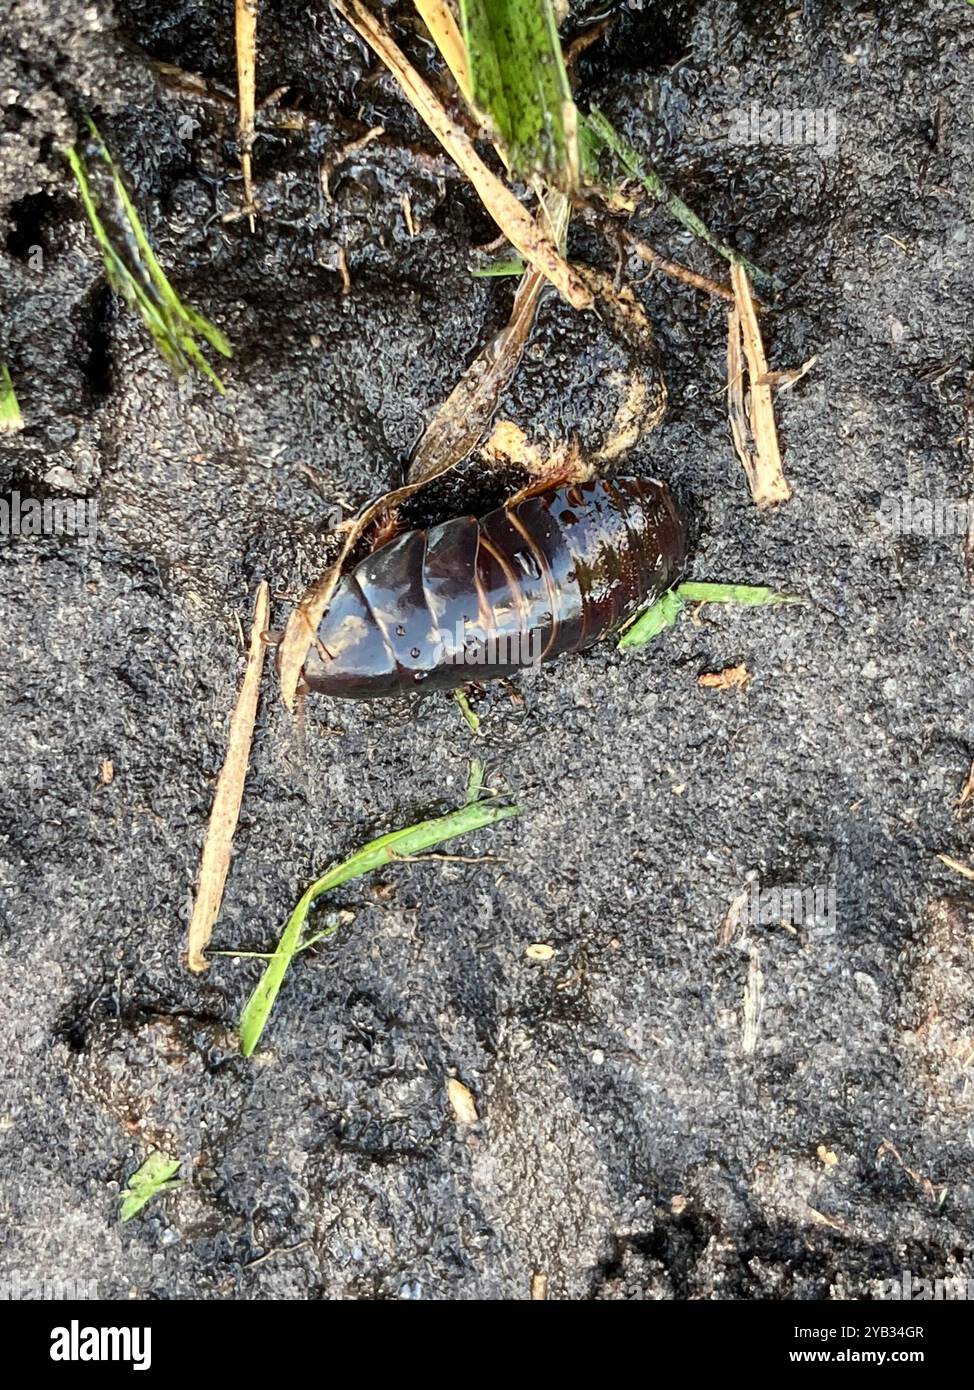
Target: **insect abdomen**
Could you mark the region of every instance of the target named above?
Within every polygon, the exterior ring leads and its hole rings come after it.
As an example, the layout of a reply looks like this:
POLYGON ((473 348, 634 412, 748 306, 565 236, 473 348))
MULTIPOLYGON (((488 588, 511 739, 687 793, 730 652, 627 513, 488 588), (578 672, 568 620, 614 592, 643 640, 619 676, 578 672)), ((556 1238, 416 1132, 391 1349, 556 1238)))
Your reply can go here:
POLYGON ((584 649, 618 626, 627 615, 668 588, 681 574, 687 556, 685 523, 667 486, 650 479, 595 480, 542 493, 477 519, 459 517, 425 531, 408 531, 363 560, 340 581, 303 669, 308 688, 336 696, 371 698, 422 689, 451 689, 471 680, 491 680, 566 652, 584 649))

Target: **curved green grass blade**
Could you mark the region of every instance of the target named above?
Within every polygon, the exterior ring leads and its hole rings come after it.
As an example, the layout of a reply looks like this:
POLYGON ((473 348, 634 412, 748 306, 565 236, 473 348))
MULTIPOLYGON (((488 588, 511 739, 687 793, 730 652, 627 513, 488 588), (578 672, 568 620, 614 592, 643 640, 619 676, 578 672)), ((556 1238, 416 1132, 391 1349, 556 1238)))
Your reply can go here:
POLYGON ((638 648, 652 640, 667 628, 675 624, 684 606, 689 603, 719 603, 743 606, 775 606, 805 604, 807 600, 803 596, 783 593, 763 586, 713 583, 700 583, 687 581, 666 592, 628 625, 617 645, 620 650, 638 648))
POLYGON ((66 151, 66 157, 77 184, 84 209, 101 252, 110 286, 131 306, 139 311, 162 357, 177 375, 194 366, 222 395, 225 386, 203 355, 196 340, 197 335, 224 357, 232 357, 232 348, 220 330, 196 310, 180 301, 155 255, 118 168, 93 121, 87 117, 87 125, 100 158, 109 172, 118 225, 115 233, 128 250, 128 260, 107 227, 92 186, 83 157, 75 147, 66 151))
POLYGON ((19 432, 23 427, 23 419, 8 365, 0 362, 0 434, 19 432))
MULTIPOLYGON (((399 859, 419 853, 450 839, 518 815, 519 807, 512 805, 501 805, 487 798, 470 800, 464 806, 446 815, 386 834, 365 846, 343 862, 329 870, 306 890, 290 916, 277 948, 243 1010, 239 1024, 241 1051, 246 1057, 252 1054, 262 1034, 292 959, 302 947, 301 936, 311 907, 320 895, 350 880, 373 871, 399 859)), ((336 926, 321 935, 334 935, 336 926)))

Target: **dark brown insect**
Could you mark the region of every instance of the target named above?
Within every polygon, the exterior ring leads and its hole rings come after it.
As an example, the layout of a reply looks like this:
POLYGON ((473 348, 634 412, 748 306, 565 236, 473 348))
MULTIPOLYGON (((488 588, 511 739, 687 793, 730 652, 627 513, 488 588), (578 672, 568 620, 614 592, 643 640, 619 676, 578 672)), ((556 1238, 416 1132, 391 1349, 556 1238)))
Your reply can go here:
POLYGON ((681 575, 686 559, 686 524, 665 484, 641 478, 598 479, 550 489, 513 501, 481 518, 461 517, 424 530, 409 530, 372 552, 340 580, 305 662, 304 679, 307 689, 339 697, 374 698, 425 689, 452 689, 468 681, 503 677, 563 653, 583 650, 618 627, 627 616, 671 586, 681 575))

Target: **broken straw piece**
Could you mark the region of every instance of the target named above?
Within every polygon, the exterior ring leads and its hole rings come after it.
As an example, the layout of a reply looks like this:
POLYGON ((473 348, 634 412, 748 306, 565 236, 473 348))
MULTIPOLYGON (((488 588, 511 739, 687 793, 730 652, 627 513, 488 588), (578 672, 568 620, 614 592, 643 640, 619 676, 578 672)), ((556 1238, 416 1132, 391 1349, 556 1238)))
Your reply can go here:
POLYGON ((218 780, 202 854, 198 891, 188 934, 187 963, 190 970, 202 973, 209 965, 203 954, 210 940, 220 907, 229 866, 232 842, 236 827, 249 763, 265 647, 263 635, 267 628, 269 615, 269 590, 265 581, 258 588, 246 668, 236 706, 232 715, 226 756, 218 780))

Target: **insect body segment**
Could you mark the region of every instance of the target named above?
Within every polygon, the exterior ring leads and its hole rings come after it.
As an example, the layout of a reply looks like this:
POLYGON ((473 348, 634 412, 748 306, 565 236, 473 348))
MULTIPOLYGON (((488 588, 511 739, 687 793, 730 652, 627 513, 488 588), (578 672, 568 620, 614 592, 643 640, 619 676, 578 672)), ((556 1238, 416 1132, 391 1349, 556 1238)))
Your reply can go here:
POLYGON ((583 650, 619 626, 625 617, 672 585, 682 572, 686 557, 686 527, 668 487, 647 478, 600 479, 548 490, 497 509, 481 519, 458 517, 428 529, 407 531, 369 555, 340 580, 306 660, 303 679, 309 689, 339 697, 372 698, 425 689, 453 689, 468 681, 506 676, 565 652, 583 650))

